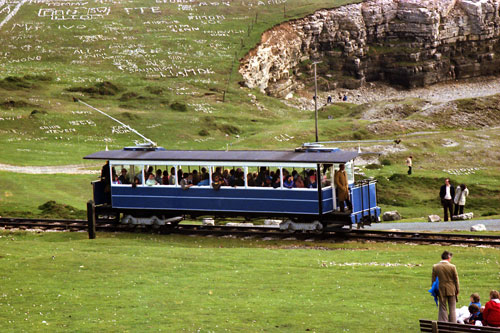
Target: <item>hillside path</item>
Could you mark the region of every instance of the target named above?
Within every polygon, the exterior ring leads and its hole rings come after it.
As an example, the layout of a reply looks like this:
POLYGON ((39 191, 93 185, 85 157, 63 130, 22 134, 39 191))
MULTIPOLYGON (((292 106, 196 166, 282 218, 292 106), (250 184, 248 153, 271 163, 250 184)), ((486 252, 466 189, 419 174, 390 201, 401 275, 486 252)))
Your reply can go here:
POLYGON ((88 165, 72 165, 50 166, 18 166, 6 164, 0 164, 0 171, 5 171, 18 173, 31 174, 99 174, 101 170, 90 170, 94 166, 88 165))
POLYGON ((386 230, 397 229, 403 231, 441 232, 444 231, 470 231, 470 227, 477 224, 484 224, 487 231, 500 231, 500 219, 491 219, 487 220, 469 220, 463 221, 441 222, 437 222, 433 223, 429 222, 418 222, 396 223, 377 223, 365 229, 372 230, 386 230))
MULTIPOLYGON (((347 102, 357 104, 362 104, 394 99, 399 100, 409 98, 417 98, 422 99, 434 104, 440 104, 459 99, 475 98, 494 95, 500 93, 500 77, 493 76, 491 77, 483 77, 444 82, 439 83, 425 87, 415 88, 410 90, 404 89, 398 89, 385 83, 378 82, 374 83, 369 83, 358 89, 349 90, 347 89, 337 89, 318 93, 318 108, 325 107, 328 95, 331 95, 333 102, 342 102, 341 98, 347 94, 347 102)), ((304 110, 314 110, 314 101, 312 97, 299 97, 288 100, 287 104, 291 104, 304 110)))

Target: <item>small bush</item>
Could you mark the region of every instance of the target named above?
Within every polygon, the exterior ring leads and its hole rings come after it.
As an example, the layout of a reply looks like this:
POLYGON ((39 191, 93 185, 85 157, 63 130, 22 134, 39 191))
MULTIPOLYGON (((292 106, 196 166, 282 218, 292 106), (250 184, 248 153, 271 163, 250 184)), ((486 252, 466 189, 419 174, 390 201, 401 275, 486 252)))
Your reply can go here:
POLYGON ((485 216, 483 217, 490 216, 499 215, 499 213, 494 211, 488 211, 490 212, 482 213, 481 217, 482 216, 485 216))
POLYGON ((233 125, 228 124, 224 124, 217 127, 219 128, 219 129, 226 134, 238 134, 241 132, 239 128, 233 125))
POLYGON ((127 101, 131 99, 135 98, 139 96, 137 93, 133 92, 127 92, 123 94, 122 95, 119 99, 121 101, 127 101))
POLYGON ((208 130, 207 129, 203 129, 201 130, 197 133, 201 136, 209 136, 210 134, 208 130))
POLYGON ((47 113, 47 111, 43 110, 33 110, 30 114, 29 118, 35 118, 39 115, 46 115, 47 113))
POLYGON ((17 101, 13 100, 9 100, 2 103, 0 103, 0 108, 7 109, 18 108, 22 108, 24 107, 35 106, 27 102, 20 100, 17 101))
POLYGON ((355 131, 352 135, 352 138, 355 140, 363 140, 368 138, 369 137, 369 133, 365 130, 360 130, 356 132, 355 131))
POLYGON ((148 86, 145 88, 149 93, 157 95, 161 95, 164 91, 164 89, 160 87, 156 87, 148 86))
POLYGON ((111 96, 115 95, 121 91, 122 89, 117 86, 114 84, 108 81, 104 81, 96 84, 94 86, 86 87, 71 87, 66 89, 67 91, 72 92, 81 92, 90 94, 94 94, 111 96))
POLYGON ((80 210, 71 206, 63 204, 60 204, 55 201, 51 200, 39 206, 38 209, 42 211, 42 215, 47 217, 60 218, 70 219, 71 218, 79 218, 83 217, 87 214, 84 210, 80 210))
POLYGON ((374 164, 370 164, 365 167, 367 169, 381 169, 383 166, 380 164, 372 163, 374 164))
POLYGON ((392 165, 392 162, 388 159, 383 159, 381 162, 382 165, 387 166, 388 166, 392 165))
POLYGON ((170 108, 176 111, 182 112, 186 112, 187 110, 187 106, 183 103, 177 102, 173 102, 175 103, 170 104, 170 108))

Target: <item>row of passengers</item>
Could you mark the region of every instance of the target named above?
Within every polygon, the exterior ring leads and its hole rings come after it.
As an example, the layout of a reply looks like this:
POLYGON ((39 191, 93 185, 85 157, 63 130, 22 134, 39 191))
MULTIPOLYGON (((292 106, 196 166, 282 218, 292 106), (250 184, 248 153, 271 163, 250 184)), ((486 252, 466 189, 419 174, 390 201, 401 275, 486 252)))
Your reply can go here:
MULTIPOLYGON (((294 169, 290 175, 288 169, 283 169, 283 186, 286 188, 317 188, 316 173, 313 169, 304 173, 304 178, 294 169)), ((266 167, 261 167, 259 172, 252 173, 248 173, 247 178, 248 186, 271 187, 277 188, 281 186, 280 171, 278 168, 276 172, 268 170, 266 167)), ((230 170, 226 169, 221 174, 222 168, 218 166, 212 176, 213 182, 220 186, 244 186, 244 174, 241 168, 230 170)), ((171 167, 170 177, 167 170, 162 172, 160 169, 153 173, 153 167, 149 167, 145 172, 146 178, 146 185, 150 186, 157 185, 175 185, 175 168, 171 167)), ((181 168, 177 172, 178 178, 180 179, 179 184, 181 185, 183 178, 186 185, 193 185, 206 186, 210 185, 208 174, 206 168, 202 168, 200 174, 196 169, 191 173, 183 173, 181 168)), ((122 169, 120 177, 118 177, 113 167, 113 183, 118 184, 131 184, 126 169, 122 169)), ((133 182, 135 185, 142 184, 142 172, 135 177, 133 182)))

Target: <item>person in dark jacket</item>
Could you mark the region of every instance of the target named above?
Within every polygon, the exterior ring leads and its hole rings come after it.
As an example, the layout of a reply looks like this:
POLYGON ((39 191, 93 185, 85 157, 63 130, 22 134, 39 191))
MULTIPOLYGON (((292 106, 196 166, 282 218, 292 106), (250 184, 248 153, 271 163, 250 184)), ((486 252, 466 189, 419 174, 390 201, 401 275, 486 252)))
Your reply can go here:
POLYGON ((440 197, 442 205, 444 209, 444 221, 448 221, 448 213, 449 211, 450 221, 453 215, 453 199, 455 196, 455 188, 450 184, 450 180, 451 179, 447 178, 445 180, 445 184, 441 186, 440 191, 440 197))

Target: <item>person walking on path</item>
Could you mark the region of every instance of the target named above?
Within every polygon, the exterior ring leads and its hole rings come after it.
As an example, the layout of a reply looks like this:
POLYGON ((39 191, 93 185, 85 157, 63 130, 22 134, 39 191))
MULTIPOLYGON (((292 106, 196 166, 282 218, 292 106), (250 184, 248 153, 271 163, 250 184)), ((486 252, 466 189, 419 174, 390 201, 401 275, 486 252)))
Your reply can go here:
POLYGON ((455 209, 454 210, 454 215, 464 214, 464 207, 466 202, 466 198, 469 194, 469 189, 468 191, 466 184, 462 184, 456 188, 456 194, 454 198, 455 209))
POLYGON ((432 274, 432 284, 438 277, 439 283, 439 296, 438 294, 439 304, 438 321, 448 321, 456 324, 456 302, 458 301, 459 287, 459 280, 456 266, 450 263, 453 253, 446 251, 444 251, 441 256, 442 260, 437 264, 433 265, 432 274))
POLYGON ((410 155, 406 160, 406 164, 408 168, 408 175, 411 175, 412 173, 412 158, 414 158, 410 155))
POLYGON ((450 180, 451 179, 447 178, 445 180, 445 184, 441 186, 440 191, 440 196, 442 205, 444 209, 444 221, 448 221, 448 213, 449 211, 450 221, 453 214, 453 199, 455 196, 455 188, 450 184, 450 180))

